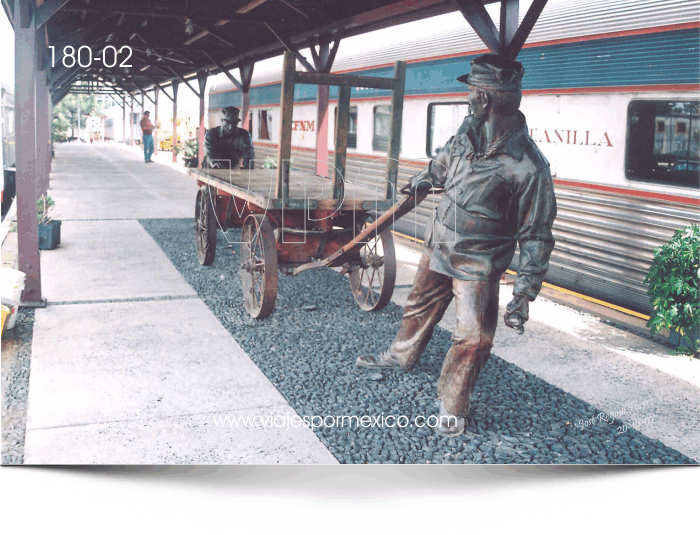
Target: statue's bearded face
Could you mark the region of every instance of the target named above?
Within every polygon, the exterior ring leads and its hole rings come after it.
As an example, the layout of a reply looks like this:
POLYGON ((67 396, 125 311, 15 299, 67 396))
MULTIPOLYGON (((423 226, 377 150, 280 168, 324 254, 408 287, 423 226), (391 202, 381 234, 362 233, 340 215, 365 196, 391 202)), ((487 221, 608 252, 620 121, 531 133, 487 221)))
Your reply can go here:
POLYGON ((222 125, 222 130, 225 135, 230 135, 233 131, 234 124, 230 119, 225 117, 223 120, 222 125))
POLYGON ((468 99, 473 115, 478 119, 482 119, 486 117, 488 108, 489 99, 485 92, 481 91, 472 85, 469 85, 469 95, 468 99))

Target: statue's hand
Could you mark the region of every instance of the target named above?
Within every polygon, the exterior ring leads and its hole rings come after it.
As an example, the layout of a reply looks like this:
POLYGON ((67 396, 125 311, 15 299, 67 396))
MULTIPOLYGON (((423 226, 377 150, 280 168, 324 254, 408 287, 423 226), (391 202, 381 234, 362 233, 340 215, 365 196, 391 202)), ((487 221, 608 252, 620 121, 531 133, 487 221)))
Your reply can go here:
POLYGON ((513 300, 507 305, 504 317, 505 324, 516 331, 519 334, 523 334, 524 330, 524 324, 529 320, 529 296, 519 293, 514 295, 513 300))
POLYGON ((421 190, 431 190, 434 186, 431 175, 422 172, 409 179, 408 183, 405 187, 401 189, 402 193, 406 193, 412 195, 421 190))

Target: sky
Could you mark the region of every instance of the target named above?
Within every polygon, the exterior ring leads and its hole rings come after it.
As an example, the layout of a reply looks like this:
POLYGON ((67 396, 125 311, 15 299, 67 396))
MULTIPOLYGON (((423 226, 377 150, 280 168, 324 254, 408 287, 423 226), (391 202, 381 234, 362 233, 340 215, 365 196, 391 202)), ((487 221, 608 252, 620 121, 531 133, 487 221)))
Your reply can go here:
POLYGON ((14 86, 14 31, 3 10, 0 13, 0 50, 6 51, 0 55, 0 81, 5 85, 14 86))

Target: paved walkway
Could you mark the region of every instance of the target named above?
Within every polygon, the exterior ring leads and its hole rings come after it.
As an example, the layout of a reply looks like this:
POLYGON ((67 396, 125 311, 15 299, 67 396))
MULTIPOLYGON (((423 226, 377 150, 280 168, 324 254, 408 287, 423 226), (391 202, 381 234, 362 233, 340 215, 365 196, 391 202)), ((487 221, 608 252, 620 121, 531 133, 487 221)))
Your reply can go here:
POLYGON ((63 220, 61 248, 42 252, 42 281, 48 308, 36 310, 31 367, 24 464, 119 464, 208 463, 226 464, 331 463, 337 462, 311 430, 299 428, 218 426, 216 420, 222 417, 263 417, 296 414, 184 280, 136 219, 193 217, 196 186, 193 180, 161 164, 146 165, 135 150, 117 145, 57 145, 50 193, 56 201, 56 218, 63 220))
MULTIPOLYGON (((58 145, 51 186, 57 209, 56 217, 63 220, 61 248, 42 252, 43 291, 51 306, 36 311, 24 463, 262 463, 336 463, 334 458, 312 432, 304 428, 216 427, 215 417, 296 414, 203 303, 136 219, 194 217, 195 181, 162 164, 145 165, 137 149, 115 145, 58 145)), ((640 421, 650 414, 656 418, 639 426, 641 432, 700 460, 700 377, 698 361, 672 355, 668 348, 610 326, 567 307, 541 299, 534 304, 525 335, 519 337, 509 329, 499 329, 493 353, 604 410, 615 411, 632 406, 620 419, 640 421)), ((399 278, 394 300, 403 305, 417 262, 416 248, 399 246, 399 278)), ((511 287, 502 287, 502 306, 508 301, 511 287)), ((451 330, 453 314, 447 313, 443 326, 451 330)))

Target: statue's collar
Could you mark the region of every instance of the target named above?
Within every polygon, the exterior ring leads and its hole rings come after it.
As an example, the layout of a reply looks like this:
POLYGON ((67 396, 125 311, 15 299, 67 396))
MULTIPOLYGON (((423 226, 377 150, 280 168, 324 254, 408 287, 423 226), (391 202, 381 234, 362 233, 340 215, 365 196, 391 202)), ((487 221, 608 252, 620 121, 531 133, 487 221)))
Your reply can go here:
POLYGON ((468 157, 486 158, 500 153, 509 155, 517 160, 521 160, 528 143, 529 137, 525 116, 519 110, 517 113, 517 125, 495 140, 487 147, 483 148, 484 140, 484 135, 483 122, 479 121, 475 121, 466 129, 465 134, 469 141, 472 149, 468 157))

